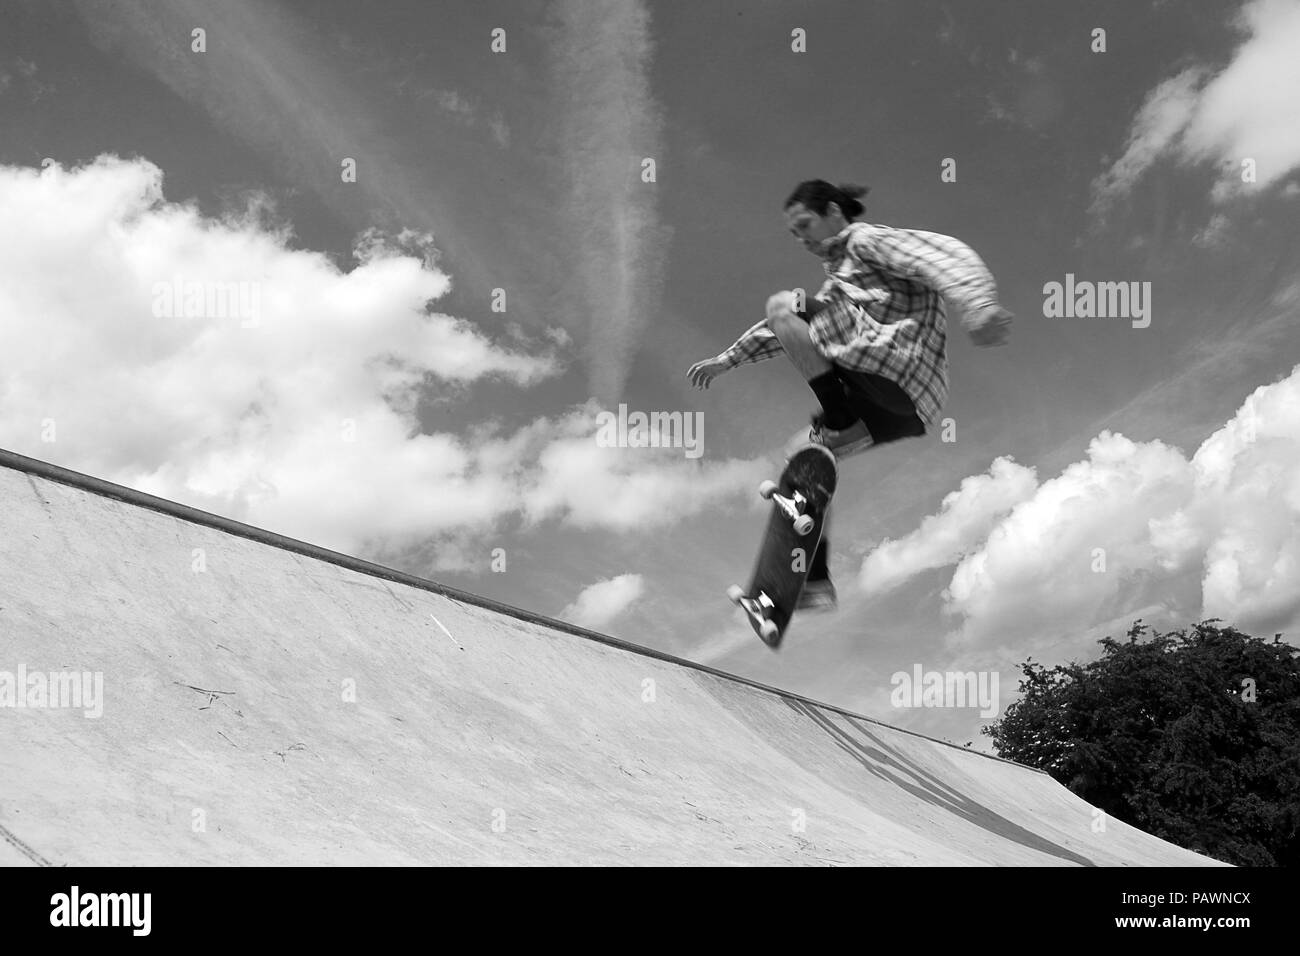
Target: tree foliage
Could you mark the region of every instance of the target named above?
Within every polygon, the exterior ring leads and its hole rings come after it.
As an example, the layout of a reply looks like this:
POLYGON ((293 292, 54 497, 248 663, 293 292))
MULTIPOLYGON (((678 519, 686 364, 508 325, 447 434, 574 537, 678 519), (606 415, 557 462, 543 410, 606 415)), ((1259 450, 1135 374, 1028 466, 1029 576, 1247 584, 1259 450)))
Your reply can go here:
POLYGON ((1123 821, 1183 847, 1238 865, 1295 865, 1300 860, 1300 650, 1285 643, 1256 639, 1212 619, 1183 630, 1160 634, 1136 621, 1123 642, 1106 637, 1100 659, 1048 668, 1029 659, 1022 664, 1021 699, 1008 707, 1001 719, 985 729, 999 755, 1044 770, 1083 799, 1123 821))

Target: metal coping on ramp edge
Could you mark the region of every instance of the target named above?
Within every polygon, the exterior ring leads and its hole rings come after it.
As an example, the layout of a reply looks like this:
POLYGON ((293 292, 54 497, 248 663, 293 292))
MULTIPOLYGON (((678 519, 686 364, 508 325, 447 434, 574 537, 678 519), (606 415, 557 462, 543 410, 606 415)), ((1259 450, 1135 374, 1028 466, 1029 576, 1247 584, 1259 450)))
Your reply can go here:
POLYGON ((433 581, 288 537, 46 462, 0 448, 0 467, 30 474, 99 495, 339 566, 360 573, 436 593, 453 600, 592 641, 745 685, 764 692, 881 726, 966 753, 1040 773, 1045 771, 903 728, 798 694, 565 622, 443 585, 433 581))

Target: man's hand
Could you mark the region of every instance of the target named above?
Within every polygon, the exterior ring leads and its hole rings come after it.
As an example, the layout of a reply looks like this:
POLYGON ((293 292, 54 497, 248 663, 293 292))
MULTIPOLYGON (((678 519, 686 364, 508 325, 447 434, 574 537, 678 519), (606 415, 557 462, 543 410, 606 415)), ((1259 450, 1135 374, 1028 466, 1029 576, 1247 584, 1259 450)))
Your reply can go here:
POLYGON ((698 389, 707 389, 713 379, 727 370, 726 366, 715 358, 696 363, 688 371, 687 376, 693 386, 698 389))
POLYGON ((1008 340, 1013 314, 996 304, 965 316, 964 326, 974 344, 981 347, 991 347, 1003 345, 1008 340))

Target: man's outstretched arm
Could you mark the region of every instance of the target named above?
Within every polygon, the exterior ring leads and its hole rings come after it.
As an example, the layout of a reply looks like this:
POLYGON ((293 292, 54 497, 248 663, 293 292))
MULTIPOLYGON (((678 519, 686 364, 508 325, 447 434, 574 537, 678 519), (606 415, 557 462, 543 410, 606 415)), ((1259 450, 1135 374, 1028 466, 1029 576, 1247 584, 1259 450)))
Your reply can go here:
POLYGON ((689 369, 687 375, 694 387, 703 389, 708 388, 713 378, 740 365, 759 362, 773 357, 783 351, 780 342, 768 326, 766 318, 746 331, 732 346, 713 358, 698 362, 689 369))

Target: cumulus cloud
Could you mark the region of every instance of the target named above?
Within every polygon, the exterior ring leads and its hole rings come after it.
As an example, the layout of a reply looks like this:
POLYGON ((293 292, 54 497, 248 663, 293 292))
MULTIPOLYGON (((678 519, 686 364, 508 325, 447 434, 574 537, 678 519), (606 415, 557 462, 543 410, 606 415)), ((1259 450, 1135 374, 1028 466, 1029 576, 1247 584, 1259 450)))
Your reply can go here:
POLYGON ((345 272, 319 252, 290 248, 287 231, 268 226, 260 208, 219 220, 163 198, 160 171, 150 163, 105 157, 77 170, 0 168, 0 351, 7 359, 0 385, 0 440, 6 447, 344 551, 413 548, 433 535, 484 534, 505 519, 624 529, 679 520, 749 490, 760 462, 686 460, 680 448, 605 448, 596 441, 598 406, 590 402, 507 433, 488 423, 465 435, 423 433, 416 412, 419 398, 492 377, 522 389, 558 373, 565 336, 515 337, 511 349, 491 340, 470 323, 430 308, 450 284, 423 237, 365 235, 357 242, 355 267, 345 272))
MULTIPOLYGON (((408 410, 416 388, 427 376, 462 383, 493 375, 525 386, 559 371, 555 354, 528 355, 500 349, 464 321, 425 308, 448 290, 449 278, 431 264, 428 248, 413 254, 372 233, 356 246, 357 268, 343 272, 321 253, 289 248, 286 231, 265 226, 257 210, 219 220, 204 217, 192 206, 163 200, 160 169, 147 162, 105 157, 75 170, 0 167, 0 197, 7 212, 0 230, 0 329, 9 369, 3 413, 13 434, 36 434, 36 423, 48 418, 62 425, 60 439, 112 467, 153 447, 204 446, 232 426, 255 431, 269 414, 336 428, 344 418, 365 421, 408 410), (89 423, 102 416, 113 402, 111 435, 89 423)), ((406 234, 401 241, 419 246, 423 240, 406 234)))
POLYGON ((1242 188, 1240 163, 1245 159, 1255 160, 1259 187, 1277 184, 1300 168, 1300 125, 1295 122, 1300 109, 1300 5, 1293 0, 1254 0, 1239 10, 1234 24, 1244 37, 1227 65, 1217 72, 1203 66, 1187 69, 1159 84, 1149 95, 1134 120, 1124 154, 1094 183, 1095 211, 1102 211, 1132 188, 1137 179, 1164 155, 1189 163, 1215 162, 1225 171, 1222 179, 1215 185, 1214 198, 1223 200, 1242 188))
POLYGON ((968 477, 962 481, 961 487, 944 498, 938 514, 926 518, 915 532, 898 540, 885 540, 864 559, 858 581, 867 595, 876 596, 889 592, 921 571, 947 566, 984 541, 994 525, 1015 506, 1032 495, 1037 487, 1034 470, 1017 464, 1012 459, 1000 457, 993 462, 987 474, 968 477))
MULTIPOLYGON (((1217 616, 1249 631, 1266 633, 1300 626, 1300 370, 1298 366, 1286 380, 1257 389, 1229 422, 1209 437, 1189 460, 1181 451, 1157 441, 1137 442, 1107 431, 1091 441, 1087 457, 1038 487, 998 521, 978 545, 967 545, 945 592, 945 611, 959 620, 951 639, 964 647, 1025 646, 1036 638, 1087 633, 1108 622, 1152 615, 1181 619, 1217 616)), ((924 522, 899 551, 899 543, 888 542, 866 560, 878 568, 893 548, 903 556, 955 554, 952 511, 958 508, 950 495, 941 514, 924 522)), ((912 556, 913 571, 930 565, 912 556)))
POLYGON ((1235 418, 1204 443, 1194 459, 1197 499, 1168 528, 1171 561, 1188 552, 1197 535, 1206 543, 1202 581, 1206 614, 1264 629, 1293 627, 1300 612, 1300 373, 1298 369, 1284 382, 1257 390, 1243 405, 1235 418))
POLYGON ((958 564, 945 595, 949 612, 965 617, 960 636, 966 643, 1004 639, 1011 633, 1039 634, 1090 621, 1150 570, 1160 555, 1149 532, 1151 521, 1166 520, 1189 502, 1193 482, 1190 465, 1180 451, 1158 442, 1135 443, 1121 435, 1104 432, 1090 443, 1088 459, 1069 465, 1059 477, 1043 483, 1034 494, 997 523, 986 540, 958 564))
POLYGON ((605 628, 644 593, 644 583, 641 575, 629 573, 600 581, 585 588, 574 602, 566 606, 559 614, 559 618, 581 626, 593 629, 605 628))

